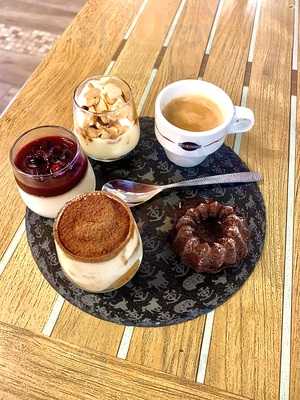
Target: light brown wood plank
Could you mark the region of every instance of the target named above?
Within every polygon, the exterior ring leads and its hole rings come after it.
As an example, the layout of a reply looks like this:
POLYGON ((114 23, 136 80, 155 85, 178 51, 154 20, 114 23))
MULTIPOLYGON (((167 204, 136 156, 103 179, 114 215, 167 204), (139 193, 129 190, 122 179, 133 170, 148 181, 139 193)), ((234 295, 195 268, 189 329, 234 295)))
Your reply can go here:
POLYGON ((65 302, 59 318, 52 333, 51 337, 61 339, 85 348, 90 348, 97 351, 101 351, 107 354, 113 355, 117 354, 121 338, 124 330, 123 326, 100 320, 95 318, 73 306, 65 302))
POLYGON ((209 81, 219 86, 229 94, 235 104, 239 104, 240 102, 243 83, 254 19, 255 9, 255 2, 247 0, 225 0, 223 5, 221 14, 204 75, 204 79, 209 81))
POLYGON ((175 14, 180 3, 180 0, 151 0, 147 5, 135 28, 125 46, 111 73, 118 75, 129 83, 132 89, 135 100, 138 104, 148 81, 154 64, 175 14))
MULTIPOLYGON (((208 2, 200 0, 192 0, 187 2, 181 16, 169 46, 165 54, 148 97, 143 114, 153 116, 153 107, 156 96, 160 90, 170 82, 189 77, 197 78, 201 62, 203 56, 217 5, 217 1, 208 2), (201 18, 202 24, 197 23, 201 18)), ((195 379, 205 317, 183 324, 160 328, 136 328, 133 335, 128 355, 128 360, 182 377, 195 379)))
POLYGON ((207 43, 208 38, 215 14, 218 1, 214 0, 208 2, 204 0, 191 0, 186 3, 181 17, 169 46, 166 51, 143 110, 143 114, 149 116, 154 116, 154 105, 156 97, 160 90, 171 82, 182 79, 197 78, 204 53, 207 43))
POLYGON ((281 340, 283 274, 285 250, 285 235, 286 213, 290 99, 292 35, 293 23, 292 16, 293 10, 287 7, 285 0, 264 0, 262 6, 250 83, 248 103, 256 115, 255 129, 243 137, 241 148, 241 156, 248 164, 252 170, 260 171, 264 179, 261 189, 265 199, 267 215, 267 233, 263 255, 252 276, 240 291, 227 303, 216 310, 213 334, 209 356, 206 379, 206 383, 256 399, 278 400, 279 396, 279 383, 281 340))
MULTIPOLYGON (((297 77, 297 114, 296 129, 298 134, 296 138, 296 167, 295 172, 296 176, 295 185, 294 223, 294 247, 293 272, 292 319, 292 331, 291 362, 290 400, 296 400, 299 398, 300 388, 300 344, 299 340, 300 322, 300 251, 299 247, 300 237, 300 142, 299 138, 300 126, 300 76, 298 72, 297 77)), ((300 70, 300 57, 298 60, 298 71, 300 70)), ((300 50, 300 40, 299 42, 298 55, 300 50)))
MULTIPOLYGON (((240 105, 243 84, 253 24, 255 11, 255 2, 247 0, 225 0, 223 5, 221 14, 216 33, 203 78, 221 87, 231 98, 236 105, 240 105)), ((234 135, 229 135, 226 140, 226 145, 233 146, 234 140, 234 135)))
MULTIPOLYGON (((151 73, 152 68, 179 5, 179 0, 169 0, 162 2, 159 0, 153 0, 148 3, 135 28, 118 57, 117 61, 113 68, 112 73, 117 75, 126 80, 132 88, 134 97, 137 104, 138 104, 142 95, 151 73), (160 23, 156 24, 157 18, 158 14, 160 23)), ((75 311, 76 318, 74 318, 74 311, 72 306, 66 304, 53 333, 56 338, 64 339, 67 332, 73 331, 78 331, 78 334, 70 336, 70 340, 76 344, 85 344, 92 348, 106 353, 116 355, 118 348, 118 343, 120 343, 123 331, 122 327, 92 318, 81 314, 77 311, 75 311), (96 340, 90 339, 90 333, 96 331, 101 331, 96 340), (89 327, 87 331, 86 327, 87 323, 89 327)))
POLYGON ((0 192, 0 217, 3 235, 0 244, 0 258, 20 223, 24 213, 24 207, 17 193, 9 164, 8 157, 9 150, 16 138, 23 132, 32 127, 45 124, 57 124, 72 128, 72 93, 77 84, 88 75, 104 72, 140 5, 142 0, 127 0, 125 6, 123 0, 108 0, 104 1, 90 0, 49 53, 45 59, 35 71, 13 104, 0 121, 0 184, 7 189, 0 192))
POLYGON ((135 399, 146 400, 184 399, 189 400, 246 400, 245 398, 202 385, 198 385, 158 372, 153 371, 130 363, 89 351, 85 351, 77 347, 35 335, 28 331, 19 329, 5 324, 0 324, 0 395, 2 399, 58 399, 68 400, 73 399, 83 400, 94 399, 110 400, 114 399, 131 400, 135 399))
POLYGON ((184 378, 188 379, 195 380, 196 376, 205 317, 201 317, 191 321, 176 325, 159 328, 135 328, 131 342, 127 359, 130 361, 184 378))
POLYGON ((10 323, 20 327, 28 328, 36 332, 40 332, 48 318, 53 303, 56 298, 56 293, 42 276, 32 258, 27 242, 25 234, 23 234, 21 241, 17 249, 9 263, 6 267, 0 278, 0 321, 10 323))

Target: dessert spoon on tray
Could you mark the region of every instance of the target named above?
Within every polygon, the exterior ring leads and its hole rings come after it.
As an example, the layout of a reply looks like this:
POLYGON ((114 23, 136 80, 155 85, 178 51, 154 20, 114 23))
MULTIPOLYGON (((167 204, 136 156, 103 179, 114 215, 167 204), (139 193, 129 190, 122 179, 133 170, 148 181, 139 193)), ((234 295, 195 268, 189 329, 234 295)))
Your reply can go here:
POLYGON ((217 184, 247 183, 260 181, 262 178, 260 174, 256 172, 242 172, 238 173, 234 173, 202 177, 164 185, 156 185, 141 183, 133 181, 121 179, 115 179, 108 182, 103 185, 102 190, 114 194, 123 200, 131 207, 139 205, 149 200, 164 190, 192 186, 203 186, 217 184))

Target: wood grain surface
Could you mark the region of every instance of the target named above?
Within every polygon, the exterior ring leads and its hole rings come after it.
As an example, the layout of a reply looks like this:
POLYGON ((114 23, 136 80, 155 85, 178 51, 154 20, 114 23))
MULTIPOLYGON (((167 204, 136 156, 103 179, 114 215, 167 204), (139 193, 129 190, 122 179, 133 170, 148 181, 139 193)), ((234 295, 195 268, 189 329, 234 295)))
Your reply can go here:
POLYGON ((182 79, 192 78, 197 79, 200 67, 217 7, 218 1, 214 0, 208 2, 205 0, 189 0, 185 5, 182 14, 170 43, 163 58, 154 82, 144 107, 143 114, 149 116, 154 116, 154 102, 159 91, 168 84, 174 81, 182 79))
POLYGON ((242 90, 252 31, 256 6, 255 2, 247 0, 224 0, 219 21, 203 78, 219 86, 229 94, 235 104, 240 104, 242 90))
POLYGON ((130 361, 184 378, 188 379, 195 380, 197 371, 205 318, 204 316, 188 322, 171 326, 159 328, 135 328, 131 342, 127 359, 130 361))
POLYGON ((107 0, 103 1, 89 0, 87 4, 78 15, 33 74, 10 108, 0 120, 0 185, 7 188, 0 193, 0 216, 2 231, 2 235, 0 243, 0 257, 4 252, 21 221, 24 214, 24 206, 18 194, 9 163, 8 156, 9 150, 16 139, 21 133, 35 126, 46 124, 54 124, 72 127, 72 93, 77 84, 87 76, 97 73, 103 73, 107 65, 110 61, 128 27, 141 4, 141 0, 127 0, 125 6, 123 0, 107 0))
POLYGON ((124 329, 124 327, 119 325, 97 319, 66 302, 65 302, 58 320, 55 326, 51 336, 55 338, 59 338, 80 346, 98 351, 111 355, 116 355, 117 353, 124 329))
POLYGON ((162 46, 164 40, 180 3, 180 0, 153 0, 148 3, 135 28, 127 42, 112 71, 113 74, 117 75, 126 80, 132 89, 133 95, 136 102, 138 104, 149 79, 154 64, 162 46))
POLYGON ((21 327, 25 327, 36 332, 41 332, 51 310, 54 301, 57 295, 40 273, 32 258, 27 242, 25 233, 24 233, 17 249, 9 263, 0 277, 0 320, 21 327))
MULTIPOLYGON (((247 0, 225 0, 222 9, 212 47, 204 73, 203 79, 211 82, 222 88, 231 98, 234 104, 239 105, 241 100, 242 90, 248 55, 255 13, 256 2, 247 0)), ((226 139, 226 145, 233 146, 234 141, 234 135, 228 135, 226 139)))
MULTIPOLYGON (((189 77, 197 78, 200 66, 217 6, 217 1, 206 2, 206 1, 193 0, 186 3, 170 43, 166 51, 147 100, 143 115, 153 115, 153 107, 156 96, 160 90, 170 82, 189 77), (201 20, 201 24, 196 23, 201 20)), ((185 378, 195 379, 196 375, 205 317, 204 316, 193 321, 183 324, 160 328, 135 328, 131 342, 128 355, 128 360, 185 378)))
POLYGON ((0 323, 0 397, 5 400, 46 399, 68 400, 72 399, 85 400, 92 399, 111 400, 115 399, 130 400, 136 399, 145 400, 185 399, 190 400, 246 400, 239 396, 202 385, 197 385, 160 372, 156 372, 125 361, 120 361, 104 355, 79 348, 62 342, 54 341, 8 325, 0 323))
MULTIPOLYGON (((118 57, 117 61, 111 73, 119 76, 127 81, 132 88, 136 104, 138 104, 142 95, 159 51, 177 10, 179 4, 179 0, 169 0, 162 3, 158 0, 153 0, 148 3, 135 28, 118 57), (160 18, 160 24, 156 26, 155 22, 159 12, 160 18)), ((123 328, 118 325, 98 320, 92 317, 84 315, 73 308, 70 304, 66 303, 53 332, 53 337, 64 339, 67 332, 73 332, 70 339, 72 343, 83 345, 85 344, 92 348, 109 354, 116 355, 118 348, 118 344, 122 339, 123 328), (92 332, 101 332, 95 335, 96 340, 92 340, 91 335, 92 332)))
POLYGON ((256 121, 254 129, 243 137, 241 148, 241 158, 247 162, 250 168, 261 172, 264 180, 261 186, 266 205, 267 217, 267 232, 263 255, 253 274, 241 290, 228 302, 216 310, 213 334, 207 369, 206 383, 256 399, 277 400, 279 395, 282 307, 283 272, 284 265, 288 158, 291 65, 292 33, 293 25, 293 9, 286 7, 285 0, 263 0, 250 82, 248 103, 250 108, 254 110, 256 121))
MULTIPOLYGON (((300 240, 300 139, 299 135, 300 129, 300 77, 299 73, 300 69, 300 56, 298 62, 297 87, 297 109, 296 132, 296 146, 295 191, 294 216, 294 247, 293 270, 293 291, 292 298, 293 302, 292 309, 292 328, 291 369, 290 400, 298 400, 300 391, 300 343, 299 339, 300 323, 300 250, 299 246, 300 240)), ((299 41, 298 54, 300 54, 300 36, 299 41)))

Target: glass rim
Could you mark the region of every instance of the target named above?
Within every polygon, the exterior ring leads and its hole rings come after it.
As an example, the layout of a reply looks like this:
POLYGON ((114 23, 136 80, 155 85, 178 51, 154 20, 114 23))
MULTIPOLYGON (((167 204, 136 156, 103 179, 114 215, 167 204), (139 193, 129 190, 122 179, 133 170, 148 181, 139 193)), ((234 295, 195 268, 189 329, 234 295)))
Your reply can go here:
POLYGON ((113 75, 94 75, 89 77, 88 77, 80 82, 76 87, 74 90, 73 95, 73 101, 74 105, 83 111, 84 112, 93 115, 105 116, 109 115, 113 115, 117 113, 121 110, 127 105, 130 105, 130 101, 132 97, 131 89, 128 83, 123 79, 117 76, 113 75), (92 80, 99 80, 99 78, 110 78, 115 79, 124 83, 127 88, 129 89, 129 100, 125 101, 123 105, 115 110, 96 112, 88 110, 85 109, 86 106, 80 106, 77 101, 76 99, 77 91, 81 85, 92 80))
POLYGON ((18 173, 31 179, 37 180, 41 178, 51 178, 56 177, 60 175, 67 170, 73 165, 78 155, 81 151, 80 144, 74 133, 70 130, 64 127, 57 125, 44 125, 32 128, 21 134, 15 141, 12 146, 10 150, 9 155, 10 162, 14 170, 18 172, 18 173), (25 172, 16 166, 15 161, 13 158, 13 152, 17 144, 26 136, 32 132, 44 128, 57 128, 71 134, 72 138, 76 144, 76 152, 73 157, 71 161, 70 161, 61 169, 52 173, 46 174, 33 175, 25 172))

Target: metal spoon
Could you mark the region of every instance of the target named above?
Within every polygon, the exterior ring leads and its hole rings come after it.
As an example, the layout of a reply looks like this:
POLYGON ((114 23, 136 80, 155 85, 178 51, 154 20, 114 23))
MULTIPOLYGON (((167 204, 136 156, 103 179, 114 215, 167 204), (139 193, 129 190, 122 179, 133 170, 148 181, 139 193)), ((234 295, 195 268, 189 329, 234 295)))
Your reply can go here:
POLYGON ((128 180, 119 179, 111 180, 103 185, 102 190, 108 192, 115 194, 128 204, 131 207, 138 205, 147 201, 164 190, 169 189, 192 186, 197 186, 228 183, 228 184, 237 183, 257 182, 262 179, 260 174, 256 172, 242 172, 240 173, 235 173, 211 176, 198 178, 165 185, 154 185, 136 182, 128 180))

